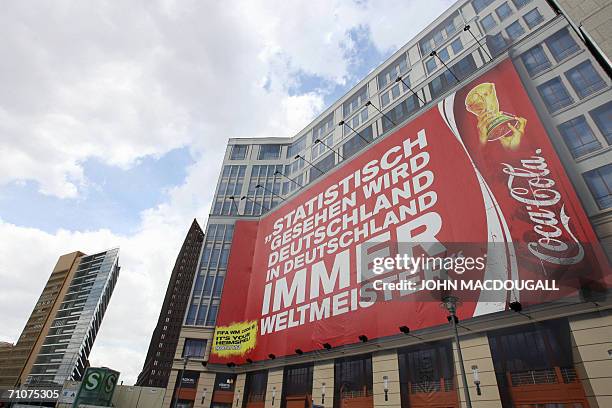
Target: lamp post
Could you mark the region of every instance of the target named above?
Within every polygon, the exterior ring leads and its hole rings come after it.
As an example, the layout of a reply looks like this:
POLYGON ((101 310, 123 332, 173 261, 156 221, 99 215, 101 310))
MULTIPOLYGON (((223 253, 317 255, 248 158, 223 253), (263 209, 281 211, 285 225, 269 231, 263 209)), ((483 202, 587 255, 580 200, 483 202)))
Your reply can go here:
POLYGON ((176 408, 178 403, 179 394, 181 390, 182 384, 182 379, 187 366, 189 360, 189 356, 185 356, 183 359, 183 366, 179 373, 178 380, 179 380, 178 385, 178 389, 177 387, 173 406, 176 408))
POLYGON ((471 400, 469 392, 468 385, 460 343, 458 334, 457 325, 457 320, 456 314, 458 298, 454 296, 445 296, 442 300, 442 304, 446 309, 449 313, 449 320, 452 326, 459 359, 460 368, 462 376, 462 382, 465 392, 466 402, 467 408, 472 408, 471 400))

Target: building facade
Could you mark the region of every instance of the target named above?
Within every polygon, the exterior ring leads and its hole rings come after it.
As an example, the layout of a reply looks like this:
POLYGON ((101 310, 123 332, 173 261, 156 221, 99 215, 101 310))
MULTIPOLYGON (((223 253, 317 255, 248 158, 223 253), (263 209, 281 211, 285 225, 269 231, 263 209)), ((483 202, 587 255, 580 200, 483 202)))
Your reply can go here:
POLYGON ((204 234, 196 220, 194 219, 181 248, 172 272, 158 321, 153 333, 143 368, 137 380, 137 386, 166 388, 168 381, 180 332, 191 291, 191 287, 201 253, 204 234))
MULTIPOLYGON (((305 190, 362 151, 366 151, 398 130, 404 124, 411 123, 464 84, 509 60, 515 68, 609 260, 612 254, 612 99, 611 79, 585 46, 564 15, 556 13, 544 0, 463 0, 456 3, 295 136, 281 139, 230 139, 204 237, 204 243, 174 359, 163 406, 200 407, 302 407, 316 404, 327 407, 451 407, 468 406, 460 363, 467 369, 469 396, 473 407, 536 407, 553 402, 561 407, 612 407, 609 388, 612 383, 612 317, 608 299, 567 304, 546 303, 521 311, 508 310, 461 321, 459 332, 463 354, 460 360, 450 325, 440 325, 412 331, 406 326, 396 335, 382 339, 361 339, 359 343, 277 358, 272 354, 264 361, 241 361, 227 366, 208 363, 220 301, 231 303, 233 294, 223 290, 236 220, 256 220, 295 194, 305 190)), ((609 20, 611 11, 605 7, 601 10, 609 20)))
POLYGON ((119 271, 118 258, 119 249, 115 248, 110 250, 91 255, 76 252, 61 256, 17 343, 9 352, 10 356, 0 356, 4 383, 8 386, 21 385, 39 386, 52 385, 61 385, 67 380, 80 380, 88 363, 88 358, 117 280, 119 271))

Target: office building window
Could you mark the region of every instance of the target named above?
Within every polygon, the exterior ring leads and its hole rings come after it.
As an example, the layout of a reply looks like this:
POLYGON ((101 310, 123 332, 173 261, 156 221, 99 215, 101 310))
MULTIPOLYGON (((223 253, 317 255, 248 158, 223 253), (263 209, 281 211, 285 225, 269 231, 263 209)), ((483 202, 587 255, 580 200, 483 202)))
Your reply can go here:
POLYGON ((537 87, 539 93, 551 114, 563 108, 572 104, 573 100, 559 77, 556 77, 537 87))
POLYGON ((434 49, 438 48, 453 36, 457 31, 457 25, 462 23, 461 17, 460 17, 458 12, 456 12, 435 28, 419 42, 422 56, 427 56, 434 49))
POLYGON ((481 21, 481 25, 484 31, 488 32, 492 29, 497 25, 497 23, 491 14, 489 14, 484 17, 483 17, 481 21))
POLYGON ((277 172, 282 172, 284 166, 280 165, 256 165, 252 167, 247 194, 245 201, 244 214, 253 215, 260 215, 279 204, 280 199, 277 197, 280 193, 281 179, 277 176, 277 172))
POLYGON ((267 145, 260 145, 260 148, 258 158, 260 160, 272 160, 280 158, 281 145, 273 144, 267 145))
POLYGON ((523 35, 525 31, 523 27, 518 20, 506 27, 506 32, 511 41, 516 41, 519 37, 523 35))
POLYGON ((457 38, 451 43, 451 47, 453 51, 453 52, 456 56, 463 48, 463 45, 460 38, 457 38))
POLYGON ((218 305, 212 304, 214 305, 211 305, 209 313, 206 322, 206 326, 214 326, 216 322, 216 320, 218 309, 218 305))
POLYGON ((601 148, 601 143, 596 138, 585 119, 585 117, 581 115, 558 126, 558 128, 565 142, 573 157, 577 158, 601 148))
MULTIPOLYGON (((357 114, 355 114, 350 120, 349 118, 350 125, 352 128, 356 130, 367 121, 368 117, 368 111, 367 107, 362 110, 362 111, 357 114)), ((352 133, 352 131, 348 126, 344 126, 343 129, 345 135, 352 133)), ((399 86, 398 88, 398 93, 399 91, 399 86)))
POLYGON ((493 0, 473 0, 472 3, 472 5, 477 13, 478 13, 483 10, 489 5, 495 1, 493 0))
POLYGON ((567 28, 564 28, 546 39, 545 42, 552 54, 556 61, 559 62, 574 54, 580 49, 578 45, 574 39, 569 32, 567 28))
POLYGON ((248 148, 248 145, 233 145, 231 151, 230 159, 233 160, 244 160, 246 157, 247 152, 248 148))
POLYGON ((207 341, 206 339, 194 339, 186 338, 185 341, 182 356, 185 357, 203 358, 205 354, 206 347, 207 341))
POLYGON ((603 210, 612 207, 612 164, 608 164, 604 166, 590 171, 583 174, 583 176, 599 208, 603 210))
POLYGON ((383 133, 394 127, 406 119, 419 109, 420 106, 417 98, 414 94, 410 94, 406 99, 386 113, 385 117, 382 118, 383 128, 383 133))
POLYGON ((512 1, 517 9, 519 9, 525 6, 531 2, 531 0, 512 0, 512 1))
POLYGON ((507 42, 501 31, 494 35, 487 35, 486 40, 487 45, 493 57, 499 55, 502 51, 506 49, 507 45, 507 42))
POLYGON ((544 18, 540 12, 538 8, 534 8, 534 9, 530 11, 523 16, 523 18, 528 27, 531 29, 533 28, 544 20, 544 18))
POLYGON ((333 168, 335 164, 335 158, 336 154, 333 152, 327 156, 314 164, 316 167, 313 166, 310 170, 310 182, 318 178, 333 168))
POLYGON ((353 155, 366 145, 366 140, 370 142, 373 138, 372 126, 369 126, 359 131, 359 135, 356 134, 345 142, 342 147, 342 156, 346 159, 353 155))
POLYGON ((306 148, 307 140, 307 135, 304 135, 294 142, 288 147, 287 156, 287 157, 292 158, 297 154, 304 150, 306 148))
POLYGON ((367 85, 362 88, 348 100, 343 104, 343 115, 345 118, 349 116, 360 108, 367 100, 368 96, 367 85))
POLYGON ((442 49, 438 52, 438 56, 442 61, 447 62, 449 59, 449 53, 447 49, 445 48, 443 49, 442 49))
POLYGON ((521 56, 522 61, 530 75, 533 76, 551 67, 550 61, 546 55, 541 45, 537 45, 524 53, 521 56))
POLYGON ((329 135, 329 133, 333 131, 334 127, 333 119, 334 117, 332 113, 321 122, 313 128, 313 143, 317 139, 322 140, 329 135))
POLYGON ((214 204, 212 212, 213 215, 232 215, 237 213, 237 204, 231 201, 228 197, 235 196, 240 197, 245 175, 246 166, 230 165, 223 166, 223 168, 219 185, 217 192, 217 198, 214 204))
POLYGON ((497 7, 495 11, 500 21, 502 21, 509 17, 512 13, 512 10, 506 1, 501 6, 497 7))
POLYGON ((296 159, 291 163, 285 166, 285 175, 289 176, 290 175, 295 173, 303 169, 305 161, 301 158, 297 158, 299 159, 296 159))
POLYGON ((404 53, 397 58, 391 65, 386 68, 378 75, 378 79, 379 89, 382 89, 390 83, 393 83, 397 77, 403 75, 408 70, 407 59, 407 55, 404 53))
MULTIPOLYGON (((317 139, 313 139, 313 144, 311 150, 311 157, 313 161, 329 150, 334 144, 334 136, 332 132, 324 138, 318 138, 324 143, 315 143, 317 139)), ((298 160, 304 161, 304 160, 298 157, 298 160)))
POLYGON ((469 54, 456 63, 451 68, 454 74, 461 80, 466 78, 476 70, 476 65, 473 56, 469 54))
POLYGON ((426 61, 426 66, 428 74, 429 73, 433 72, 437 67, 437 63, 435 57, 433 57, 426 61))
POLYGON ((590 114, 598 128, 605 138, 608 144, 612 145, 612 101, 611 101, 591 111, 590 114))
POLYGON ((565 75, 580 98, 583 98, 597 91, 606 87, 606 83, 595 69, 590 61, 587 60, 568 71, 567 71, 565 75))

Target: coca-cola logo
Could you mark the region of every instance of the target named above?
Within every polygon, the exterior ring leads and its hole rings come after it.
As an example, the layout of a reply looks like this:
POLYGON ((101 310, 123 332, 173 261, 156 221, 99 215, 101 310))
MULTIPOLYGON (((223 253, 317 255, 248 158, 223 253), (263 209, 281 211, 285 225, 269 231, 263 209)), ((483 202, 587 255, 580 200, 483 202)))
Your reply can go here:
POLYGON ((569 224, 570 218, 565 211, 565 205, 562 201, 561 193, 555 189, 555 184, 545 158, 541 156, 542 150, 536 148, 536 154, 526 159, 522 159, 520 168, 503 162, 503 172, 508 175, 507 186, 512 198, 524 205, 530 220, 533 225, 533 230, 538 238, 527 245, 530 252, 539 259, 557 265, 567 265, 580 263, 584 257, 584 249, 571 230, 569 224))

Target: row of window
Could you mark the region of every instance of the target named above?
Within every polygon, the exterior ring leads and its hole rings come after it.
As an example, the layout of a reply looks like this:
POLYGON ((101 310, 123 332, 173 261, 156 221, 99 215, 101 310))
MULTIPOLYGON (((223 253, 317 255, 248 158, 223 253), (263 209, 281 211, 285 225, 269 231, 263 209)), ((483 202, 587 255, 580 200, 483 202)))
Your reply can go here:
MULTIPOLYGON (((595 69, 590 60, 586 60, 573 68, 565 72, 565 76, 568 81, 579 98, 582 99, 608 86, 603 79, 595 69)), ((574 98, 570 95, 561 78, 557 76, 537 87, 539 93, 547 108, 550 113, 555 113, 562 109, 574 103, 574 98)))

